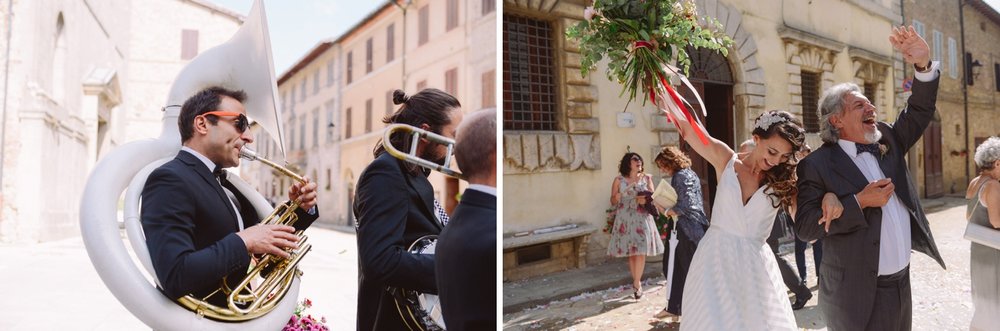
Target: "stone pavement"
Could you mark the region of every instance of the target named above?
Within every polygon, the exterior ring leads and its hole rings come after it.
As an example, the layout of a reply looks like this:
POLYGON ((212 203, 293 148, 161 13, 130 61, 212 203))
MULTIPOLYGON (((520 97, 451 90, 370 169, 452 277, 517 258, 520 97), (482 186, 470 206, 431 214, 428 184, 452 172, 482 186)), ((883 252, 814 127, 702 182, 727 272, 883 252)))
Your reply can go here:
MULTIPOLYGON (((678 330, 680 323, 655 320, 650 317, 665 306, 666 302, 660 263, 647 263, 645 272, 644 295, 640 301, 631 298, 631 288, 627 269, 623 260, 617 260, 595 267, 590 271, 571 271, 524 281, 503 284, 504 311, 503 328, 512 330, 559 329, 582 330, 678 330)), ((932 259, 921 253, 914 253, 911 262, 911 281, 913 297, 913 330, 966 330, 971 319, 972 308, 969 280, 969 242, 961 238, 965 225, 963 199, 947 197, 924 202, 935 240, 948 268, 944 270, 932 259)), ((808 276, 807 283, 815 295, 804 308, 795 312, 799 328, 809 330, 826 330, 826 325, 817 306, 818 292, 811 252, 807 252, 808 276)), ((787 256, 793 262, 795 257, 787 256)))
MULTIPOLYGON (((140 330, 148 328, 117 301, 96 273, 80 237, 37 244, 0 244, 0 288, 3 294, 0 299, 0 330, 140 330)), ((300 299, 309 298, 314 305, 305 312, 317 317, 326 317, 331 330, 354 329, 357 285, 357 256, 355 234, 314 227, 307 231, 314 249, 303 258, 300 266, 304 273, 300 289, 300 299)))

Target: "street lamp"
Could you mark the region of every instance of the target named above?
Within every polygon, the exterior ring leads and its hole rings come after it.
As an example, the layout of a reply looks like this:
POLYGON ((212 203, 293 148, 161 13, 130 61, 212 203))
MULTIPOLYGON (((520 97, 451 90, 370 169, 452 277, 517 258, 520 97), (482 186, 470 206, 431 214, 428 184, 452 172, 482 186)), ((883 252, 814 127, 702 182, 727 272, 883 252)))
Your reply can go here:
POLYGON ((402 68, 401 76, 402 80, 402 84, 399 88, 405 90, 406 88, 407 73, 406 72, 406 49, 407 23, 406 19, 407 9, 412 4, 412 0, 394 0, 392 3, 401 9, 403 15, 402 32, 402 50, 401 54, 402 68))

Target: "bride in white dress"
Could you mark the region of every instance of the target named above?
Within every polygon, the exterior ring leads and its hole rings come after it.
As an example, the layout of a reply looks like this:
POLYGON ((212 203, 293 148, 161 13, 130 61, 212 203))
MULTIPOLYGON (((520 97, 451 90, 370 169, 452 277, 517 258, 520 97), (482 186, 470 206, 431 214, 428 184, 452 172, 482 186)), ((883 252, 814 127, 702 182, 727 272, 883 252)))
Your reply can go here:
POLYGON ((684 315, 681 321, 681 330, 795 330, 797 325, 775 259, 765 242, 770 233, 778 208, 794 208, 793 199, 797 192, 795 180, 795 154, 805 146, 803 129, 793 115, 783 111, 767 111, 756 120, 752 134, 757 146, 751 153, 737 154, 723 142, 710 137, 708 145, 703 144, 695 135, 689 122, 680 117, 676 124, 682 136, 694 150, 715 167, 718 181, 715 201, 713 205, 710 226, 696 251, 691 264, 683 298, 684 315))

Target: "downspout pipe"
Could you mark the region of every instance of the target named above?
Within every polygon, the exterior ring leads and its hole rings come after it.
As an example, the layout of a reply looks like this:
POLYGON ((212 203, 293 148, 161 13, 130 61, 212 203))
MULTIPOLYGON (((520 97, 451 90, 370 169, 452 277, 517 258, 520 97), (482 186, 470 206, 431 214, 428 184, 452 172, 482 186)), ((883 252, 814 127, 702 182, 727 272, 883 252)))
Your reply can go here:
POLYGON ((971 69, 966 60, 966 53, 967 55, 964 20, 964 8, 966 4, 966 0, 959 0, 959 7, 960 36, 961 40, 963 71, 962 87, 963 101, 963 110, 965 130, 965 149, 966 153, 965 158, 965 169, 966 183, 971 181, 969 166, 970 166, 969 158, 973 154, 970 150, 970 146, 969 142, 970 136, 969 117, 968 94, 968 75, 971 75, 971 69))

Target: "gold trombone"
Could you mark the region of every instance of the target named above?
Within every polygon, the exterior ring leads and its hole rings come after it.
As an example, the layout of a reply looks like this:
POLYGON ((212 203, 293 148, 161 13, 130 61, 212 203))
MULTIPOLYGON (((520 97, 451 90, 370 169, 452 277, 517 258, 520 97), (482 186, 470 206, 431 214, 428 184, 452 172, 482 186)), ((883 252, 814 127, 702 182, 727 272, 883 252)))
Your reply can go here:
MULTIPOLYGON (((303 273, 296 268, 302 257, 311 250, 311 244, 307 243, 308 236, 303 235, 303 231, 299 230, 295 234, 300 237, 298 249, 289 250, 290 257, 286 259, 264 253, 257 263, 235 288, 230 289, 224 278, 219 289, 201 299, 188 295, 181 297, 178 301, 181 305, 203 316, 222 321, 237 322, 253 319, 266 314, 275 308, 290 288, 294 277, 303 273), (208 298, 220 291, 226 294, 227 307, 219 307, 207 302, 208 298), (251 289, 250 282, 262 275, 265 270, 269 272, 260 284, 251 289)), ((299 220, 295 212, 300 202, 291 200, 278 205, 271 214, 260 223, 264 225, 293 225, 299 220)), ((258 161, 301 183, 305 181, 303 177, 273 162, 258 156, 253 150, 245 146, 240 151, 240 157, 252 161, 258 161)))
POLYGON ((401 160, 405 161, 433 170, 440 172, 448 176, 460 179, 465 179, 461 172, 450 167, 455 142, 454 140, 429 131, 405 124, 392 124, 386 127, 383 139, 383 146, 389 154, 401 160), (446 146, 447 150, 446 156, 443 164, 438 164, 422 158, 416 155, 417 147, 421 137, 431 141, 446 146), (409 151, 405 153, 397 149, 390 142, 391 137, 396 131, 412 134, 411 145, 409 151))

